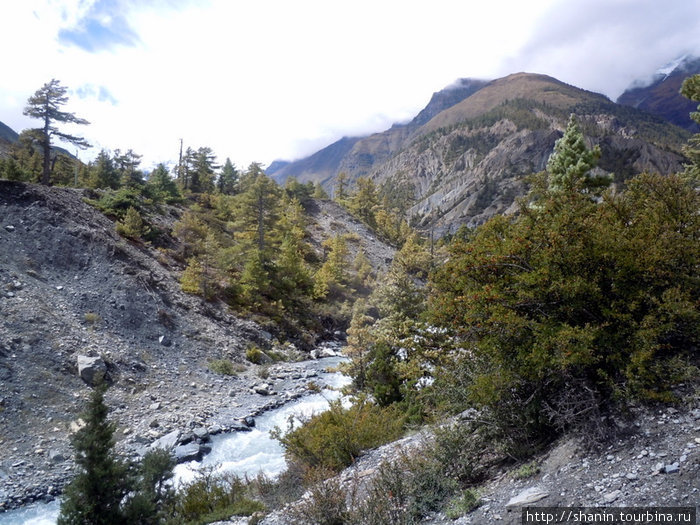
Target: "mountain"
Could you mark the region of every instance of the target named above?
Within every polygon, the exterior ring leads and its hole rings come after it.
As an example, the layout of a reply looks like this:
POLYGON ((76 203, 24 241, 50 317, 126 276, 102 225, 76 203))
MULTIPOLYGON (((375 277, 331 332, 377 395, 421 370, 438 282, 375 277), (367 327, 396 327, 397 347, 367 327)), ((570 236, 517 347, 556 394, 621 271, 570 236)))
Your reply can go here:
POLYGON ((640 86, 635 84, 629 88, 617 99, 617 103, 647 111, 663 118, 694 133, 700 132, 700 126, 688 116, 690 112, 696 111, 698 104, 680 95, 680 90, 683 80, 689 76, 700 73, 700 57, 685 57, 656 72, 650 84, 640 86))
POLYGON ((2 122, 0 122, 0 157, 7 155, 10 145, 18 140, 19 135, 13 130, 8 126, 2 122))
POLYGON ((17 133, 8 126, 2 122, 0 122, 0 139, 9 142, 16 142, 19 137, 18 133, 17 133))
POLYGON ((265 172, 281 183, 292 175, 302 182, 311 181, 325 183, 330 189, 330 179, 334 177, 341 171, 366 174, 364 170, 379 160, 388 158, 393 154, 399 151, 414 132, 440 112, 454 105, 482 88, 488 81, 466 78, 460 79, 450 86, 433 94, 427 106, 412 120, 406 124, 396 124, 388 130, 365 137, 345 137, 310 156, 294 162, 275 161, 265 172))
POLYGON ((519 73, 489 82, 463 80, 453 94, 449 88, 433 95, 431 102, 414 120, 405 125, 396 125, 384 132, 330 146, 305 159, 291 163, 274 175, 279 181, 291 173, 303 180, 321 181, 328 190, 332 190, 334 175, 344 171, 352 181, 363 175, 371 178, 388 193, 399 188, 412 194, 413 200, 408 213, 414 225, 443 232, 452 231, 461 224, 476 225, 492 215, 512 210, 515 198, 526 193, 525 176, 543 170, 557 140, 561 136, 571 113, 577 115, 590 146, 598 144, 603 152, 599 167, 602 172, 613 173, 618 182, 643 171, 670 173, 680 169, 684 160, 680 149, 689 137, 688 132, 650 113, 615 103, 604 96, 566 84, 546 75, 519 73), (323 168, 315 171, 318 159, 324 159, 323 168))
POLYGON ((343 137, 343 138, 308 157, 294 162, 276 161, 265 172, 281 184, 289 177, 294 177, 303 182, 311 181, 324 183, 338 173, 337 167, 340 161, 345 157, 360 138, 354 137, 343 137))

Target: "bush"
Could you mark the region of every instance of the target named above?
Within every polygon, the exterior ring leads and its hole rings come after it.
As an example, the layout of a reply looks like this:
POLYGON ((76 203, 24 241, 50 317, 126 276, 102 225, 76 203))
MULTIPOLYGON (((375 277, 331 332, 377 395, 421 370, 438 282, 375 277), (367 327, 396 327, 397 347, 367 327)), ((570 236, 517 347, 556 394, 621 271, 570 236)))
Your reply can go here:
POLYGON ((221 375, 234 376, 246 370, 245 366, 240 364, 236 364, 226 359, 217 359, 209 362, 209 369, 213 372, 221 375))
POLYGON ((395 407, 381 408, 362 398, 349 408, 344 408, 339 400, 331 402, 329 410, 314 416, 303 425, 282 435, 280 429, 276 429, 275 436, 285 448, 285 453, 290 463, 298 463, 310 467, 322 467, 334 471, 339 471, 353 462, 363 450, 375 447, 398 438, 403 430, 403 417, 395 407))
POLYGON ((169 517, 166 523, 171 524, 185 524, 198 525, 229 518, 233 515, 249 516, 256 512, 264 510, 264 506, 261 502, 253 500, 247 495, 247 487, 244 481, 234 475, 215 475, 210 471, 206 471, 198 478, 182 487, 176 495, 167 513, 169 517))
POLYGON ((255 346, 250 346, 246 351, 246 359, 252 363, 260 365, 270 363, 271 359, 268 355, 259 348, 255 346))
POLYGON ((144 233, 145 229, 144 222, 139 213, 132 205, 128 209, 123 219, 116 224, 116 232, 125 237, 132 239, 139 239, 144 233))
POLYGON ((467 489, 460 495, 450 500, 445 511, 446 515, 449 519, 456 519, 470 512, 480 506, 481 502, 478 491, 474 489, 467 489))
POLYGON ((303 499, 300 503, 293 505, 289 513, 293 524, 298 525, 345 525, 352 522, 351 509, 348 503, 348 493, 337 479, 324 479, 332 473, 319 471, 311 474, 311 480, 307 476, 307 481, 310 485, 309 497, 303 499))
POLYGON ((478 230, 470 240, 453 242, 449 259, 432 277, 431 317, 434 323, 452 330, 475 365, 465 386, 468 402, 480 406, 498 431, 494 437, 511 447, 517 456, 567 430, 576 429, 595 440, 607 431, 600 416, 630 401, 669 401, 675 376, 672 371, 679 355, 692 358, 692 349, 700 345, 700 281, 695 277, 700 260, 700 196, 678 177, 643 175, 631 180, 624 194, 607 194, 599 204, 582 184, 569 181, 567 188, 550 189, 539 180, 532 195, 535 205, 523 207, 518 218, 495 217, 478 230))

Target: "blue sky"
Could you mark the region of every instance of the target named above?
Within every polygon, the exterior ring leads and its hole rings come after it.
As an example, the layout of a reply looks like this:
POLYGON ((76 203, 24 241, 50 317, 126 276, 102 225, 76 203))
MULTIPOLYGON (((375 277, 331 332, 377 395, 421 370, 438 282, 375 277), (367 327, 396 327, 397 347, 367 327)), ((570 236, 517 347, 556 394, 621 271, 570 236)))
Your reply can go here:
POLYGON ((0 120, 18 131, 37 124, 21 114, 27 98, 44 83, 55 77, 71 90, 69 109, 92 123, 70 131, 82 134, 97 147, 81 154, 86 161, 100 148, 133 150, 143 155, 145 164, 176 160, 180 138, 191 147, 211 146, 221 160, 229 157, 239 166, 307 155, 345 135, 364 134, 388 128, 394 122, 409 120, 426 104, 432 93, 463 77, 495 78, 519 71, 545 73, 575 85, 616 98, 633 80, 649 76, 655 69, 685 53, 700 54, 700 2, 684 0, 548 0, 513 1, 435 0, 356 0, 352 2, 319 0, 27 0, 3 3, 0 13, 0 44, 3 50, 3 81, 0 87, 0 120))

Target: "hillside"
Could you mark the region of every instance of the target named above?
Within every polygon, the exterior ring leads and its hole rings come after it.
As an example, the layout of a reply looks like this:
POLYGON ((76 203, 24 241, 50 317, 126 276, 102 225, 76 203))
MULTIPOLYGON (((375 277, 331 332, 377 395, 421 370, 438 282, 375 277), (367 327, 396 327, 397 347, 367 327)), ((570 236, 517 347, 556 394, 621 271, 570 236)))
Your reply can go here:
POLYGON ((345 144, 344 153, 335 145, 319 152, 310 158, 288 164, 276 176, 295 173, 303 179, 323 182, 327 190, 333 190, 333 176, 344 171, 351 180, 361 176, 370 177, 387 192, 397 187, 411 188, 414 201, 408 213, 414 225, 440 232, 454 231, 461 224, 476 225, 496 213, 506 212, 517 197, 525 193, 525 176, 542 170, 571 113, 579 116, 589 145, 600 145, 603 154, 599 166, 602 171, 614 174, 617 182, 644 171, 652 171, 666 174, 677 171, 685 160, 679 150, 688 137, 687 132, 647 112, 613 103, 604 96, 574 87, 544 75, 517 73, 491 82, 463 81, 459 90, 447 89, 434 95, 430 105, 410 123, 345 144), (317 173, 310 163, 310 159, 327 159, 317 173))
MULTIPOLYGON (((203 425, 227 428, 243 417, 285 400, 281 397, 265 397, 253 391, 258 367, 245 360, 246 351, 251 345, 295 358, 309 355, 297 352, 273 326, 264 328, 234 315, 226 304, 183 293, 179 281, 183 265, 165 253, 163 241, 176 251, 176 238, 161 240, 161 249, 145 243, 126 240, 115 232, 115 223, 84 201, 95 194, 87 190, 56 188, 0 180, 0 381, 3 387, 0 393, 0 445, 4 450, 0 460, 0 509, 55 494, 70 474, 68 434, 90 390, 78 372, 79 356, 101 358, 111 383, 108 401, 119 424, 119 449, 131 454, 171 430, 203 425), (236 363, 241 373, 229 376, 212 373, 211 361, 223 359, 236 363)), ((394 250, 368 234, 363 227, 332 204, 319 203, 311 215, 309 229, 315 247, 332 235, 356 232, 355 249, 362 248, 378 272, 392 259, 394 250)), ((169 206, 148 216, 149 221, 167 232, 185 210, 180 206, 169 206)), ((318 341, 334 334, 314 334, 318 341)))
POLYGON ((324 184, 328 189, 332 189, 332 179, 342 170, 354 177, 367 174, 369 168, 379 161, 386 159, 401 149, 405 143, 420 127, 442 111, 454 105, 483 87, 488 82, 474 79, 460 79, 452 85, 433 94, 428 104, 416 117, 406 124, 396 124, 388 130, 365 137, 345 137, 310 156, 290 163, 281 163, 277 161, 271 164, 268 174, 281 183, 289 177, 295 177, 302 182, 312 181, 324 184))
POLYGON ((700 73, 700 58, 687 57, 669 71, 657 72, 649 84, 642 86, 631 86, 617 99, 617 103, 643 110, 663 118, 672 123, 694 133, 700 131, 700 126, 690 118, 689 114, 697 109, 697 104, 684 97, 680 93, 680 89, 683 82, 690 75, 700 73))
POLYGON ((19 136, 17 133, 4 123, 0 122, 0 157, 6 156, 9 149, 10 145, 17 141, 19 136))

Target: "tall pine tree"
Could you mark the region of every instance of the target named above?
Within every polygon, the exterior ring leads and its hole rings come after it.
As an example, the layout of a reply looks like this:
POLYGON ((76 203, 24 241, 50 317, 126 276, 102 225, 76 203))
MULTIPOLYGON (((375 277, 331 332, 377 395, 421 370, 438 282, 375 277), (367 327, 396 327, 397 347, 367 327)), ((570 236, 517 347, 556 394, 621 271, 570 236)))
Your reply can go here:
POLYGON ((78 473, 70 484, 66 487, 57 525, 116 525, 125 523, 120 506, 129 489, 127 466, 115 456, 114 441, 115 424, 107 420, 108 409, 104 402, 105 386, 99 386, 93 390, 86 413, 84 414, 85 426, 73 435, 72 443, 75 453, 75 461, 78 467, 78 473))
POLYGON ((61 111, 60 107, 67 103, 68 99, 66 94, 67 88, 61 86, 59 80, 53 79, 38 90, 29 98, 23 114, 43 121, 43 127, 32 130, 33 135, 38 139, 43 153, 43 159, 41 183, 46 185, 50 184, 52 167, 51 155, 52 139, 56 137, 81 148, 90 147, 89 143, 83 138, 62 132, 56 127, 56 123, 77 124, 83 125, 90 124, 87 120, 77 117, 72 113, 61 111))

